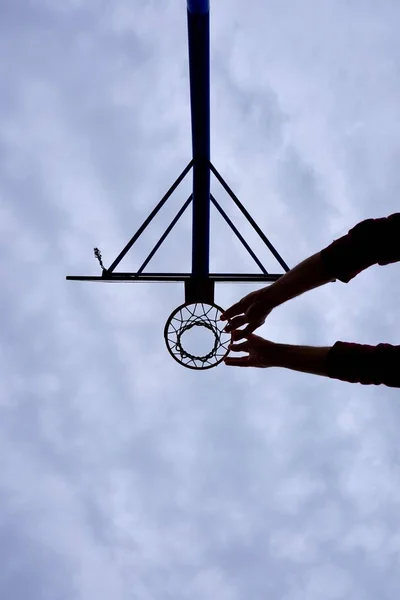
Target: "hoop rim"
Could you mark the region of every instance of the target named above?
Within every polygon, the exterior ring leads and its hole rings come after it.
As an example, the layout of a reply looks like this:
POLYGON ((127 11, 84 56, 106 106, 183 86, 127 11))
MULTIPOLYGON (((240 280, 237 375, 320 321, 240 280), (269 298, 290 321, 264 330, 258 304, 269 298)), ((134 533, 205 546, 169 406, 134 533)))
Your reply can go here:
MULTIPOLYGON (((168 330, 171 323, 173 317, 180 311, 185 308, 189 306, 200 305, 210 307, 215 309, 222 314, 225 310, 215 303, 210 304, 206 302, 185 302, 173 310, 167 319, 164 329, 164 339, 168 350, 173 359, 180 365, 193 370, 207 370, 215 367, 219 365, 229 353, 228 348, 226 351, 215 363, 205 366, 195 366, 185 363, 178 359, 178 358, 171 349, 168 340, 168 330)), ((225 343, 219 345, 219 348, 224 346, 225 343)), ((229 334, 222 331, 221 333, 229 334)))

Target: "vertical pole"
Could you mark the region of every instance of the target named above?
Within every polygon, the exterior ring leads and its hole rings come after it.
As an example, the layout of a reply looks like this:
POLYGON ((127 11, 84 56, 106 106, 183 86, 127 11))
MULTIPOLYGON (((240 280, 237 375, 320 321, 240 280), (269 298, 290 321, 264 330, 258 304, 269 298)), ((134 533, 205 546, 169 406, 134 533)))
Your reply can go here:
POLYGON ((210 79, 209 0, 187 0, 188 35, 192 134, 193 166, 193 197, 192 277, 197 280, 208 278, 209 272, 210 220, 210 79))

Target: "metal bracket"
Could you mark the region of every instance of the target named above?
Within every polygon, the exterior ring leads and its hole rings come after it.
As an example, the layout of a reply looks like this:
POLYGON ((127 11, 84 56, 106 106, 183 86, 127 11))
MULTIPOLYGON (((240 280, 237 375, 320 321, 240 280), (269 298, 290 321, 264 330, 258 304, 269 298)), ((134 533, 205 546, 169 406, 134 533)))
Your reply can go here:
POLYGON ((210 279, 202 279, 192 278, 184 282, 185 290, 185 303, 190 304, 198 303, 202 303, 212 305, 214 304, 215 281, 210 279))

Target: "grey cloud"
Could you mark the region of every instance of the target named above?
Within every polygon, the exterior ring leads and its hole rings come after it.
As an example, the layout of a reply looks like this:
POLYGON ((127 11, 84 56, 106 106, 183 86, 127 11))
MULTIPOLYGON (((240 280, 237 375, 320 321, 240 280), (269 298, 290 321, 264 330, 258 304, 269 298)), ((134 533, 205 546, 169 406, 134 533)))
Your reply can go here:
MULTIPOLYGON (((28 7, 8 2, 2 24, 1 49, 10 58, 0 67, 7 83, 0 99, 0 225, 3 262, 0 360, 1 452, 1 596, 8 597, 58 598, 217 598, 395 598, 398 594, 398 391, 357 386, 292 372, 219 368, 200 374, 181 369, 167 354, 161 334, 168 314, 183 301, 183 285, 98 285, 64 282, 65 274, 95 274, 100 272, 91 250, 98 245, 109 264, 191 158, 185 10, 179 3, 114 3, 112 9, 92 3, 36 1, 28 7)), ((399 185, 395 164, 398 151, 395 58, 400 50, 395 30, 397 3, 320 4, 258 3, 246 6, 212 3, 213 67, 213 160, 290 266, 344 233, 360 219, 395 212, 399 185)), ((276 310, 260 332, 276 341, 323 345, 339 340, 398 343, 396 266, 373 268, 348 285, 332 284, 276 310)), ((139 265, 190 191, 190 178, 123 264, 139 265)), ((223 225, 215 220, 213 262, 230 270, 245 270, 250 264, 223 225)), ((190 262, 189 219, 185 220, 153 263, 161 269, 190 262)), ((216 301, 226 307, 250 290, 248 286, 217 286, 216 301)), ((215 186, 215 195, 227 206, 227 197, 215 186)), ((260 253, 265 251, 244 226, 260 253)), ((277 268, 264 252, 268 268, 277 268)))

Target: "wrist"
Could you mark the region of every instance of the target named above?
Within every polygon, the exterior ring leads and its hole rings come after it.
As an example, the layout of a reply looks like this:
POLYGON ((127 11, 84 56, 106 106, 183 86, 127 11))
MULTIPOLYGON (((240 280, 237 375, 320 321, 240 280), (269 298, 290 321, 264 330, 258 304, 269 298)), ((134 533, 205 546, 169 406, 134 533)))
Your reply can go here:
POLYGON ((286 344, 276 343, 274 350, 274 366, 282 368, 290 368, 289 365, 293 361, 293 357, 299 352, 299 346, 292 345, 286 344))

